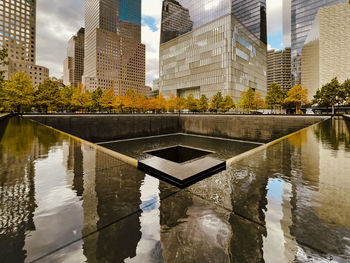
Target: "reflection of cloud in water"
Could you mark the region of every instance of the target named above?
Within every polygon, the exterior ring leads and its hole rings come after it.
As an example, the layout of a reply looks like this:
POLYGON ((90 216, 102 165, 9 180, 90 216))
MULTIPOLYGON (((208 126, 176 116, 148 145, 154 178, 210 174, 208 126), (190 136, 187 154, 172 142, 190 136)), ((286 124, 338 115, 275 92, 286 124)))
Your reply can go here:
POLYGON ((141 196, 141 203, 140 207, 142 211, 140 218, 139 217, 141 228, 142 236, 140 240, 137 245, 136 252, 136 256, 131 259, 129 258, 124 261, 127 262, 152 262, 154 258, 161 259, 160 230, 160 223, 159 218, 160 214, 159 209, 160 204, 159 193, 159 180, 153 177, 146 175, 143 183, 140 188, 141 196))
POLYGON ((292 195, 292 186, 290 183, 277 178, 270 178, 267 187, 268 192, 267 194, 268 202, 266 208, 265 216, 267 233, 266 237, 263 237, 263 244, 264 258, 266 262, 289 262, 293 261, 297 246, 295 242, 289 238, 290 236, 290 227, 292 224, 290 213, 291 206, 290 202, 292 195))

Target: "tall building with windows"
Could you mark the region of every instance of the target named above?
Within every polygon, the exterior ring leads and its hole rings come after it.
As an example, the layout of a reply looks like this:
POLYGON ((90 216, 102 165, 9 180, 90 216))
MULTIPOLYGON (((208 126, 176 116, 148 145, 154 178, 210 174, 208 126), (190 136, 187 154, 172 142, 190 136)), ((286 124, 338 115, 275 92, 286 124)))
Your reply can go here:
POLYGON ((267 54, 267 88, 269 88, 272 83, 276 83, 280 85, 284 91, 288 91, 291 87, 292 82, 291 71, 291 48, 287 48, 283 50, 269 50, 267 54))
POLYGON ((19 72, 25 72, 31 79, 35 87, 49 77, 49 70, 45 67, 36 65, 36 0, 25 1, 23 0, 0 0, 0 47, 6 47, 8 50, 8 62, 10 63, 1 70, 5 70, 5 79, 9 79, 13 75, 19 72))
POLYGON ((78 87, 78 85, 82 83, 82 77, 84 70, 84 42, 85 30, 84 28, 80 28, 76 35, 71 38, 68 42, 67 53, 67 57, 64 62, 63 75, 63 85, 73 85, 74 87, 78 87))
POLYGON ((293 84, 301 84, 301 52, 311 27, 319 8, 336 4, 344 2, 348 2, 348 0, 291 0, 291 29, 292 67, 293 84))
POLYGON ((316 16, 308 36, 302 49, 301 64, 302 71, 301 76, 302 86, 308 89, 309 100, 312 100, 317 90, 330 81, 336 76, 341 83, 350 77, 350 2, 348 3, 342 3, 326 7, 320 8, 316 16))
POLYGON ((85 47, 84 70, 83 83, 87 90, 93 91, 98 88, 107 89, 113 89, 117 95, 126 93, 128 89, 132 88, 139 93, 146 93, 148 90, 145 85, 145 46, 141 42, 141 0, 86 0, 85 27, 85 47))
POLYGON ((267 44, 267 31, 266 8, 266 0, 232 0, 232 12, 235 17, 239 20, 253 33, 264 43, 267 44))
POLYGON ((162 10, 160 57, 160 74, 159 81, 160 91, 166 96, 172 94, 176 96, 186 96, 191 93, 198 98, 203 94, 210 98, 219 91, 226 95, 230 94, 237 102, 242 91, 251 87, 265 96, 266 90, 266 44, 254 33, 249 30, 246 25, 236 18, 232 13, 234 6, 232 0, 204 0, 200 1, 180 0, 164 0, 162 10))
POLYGON ((282 4, 283 14, 283 47, 286 48, 290 48, 291 46, 291 0, 283 0, 282 4))

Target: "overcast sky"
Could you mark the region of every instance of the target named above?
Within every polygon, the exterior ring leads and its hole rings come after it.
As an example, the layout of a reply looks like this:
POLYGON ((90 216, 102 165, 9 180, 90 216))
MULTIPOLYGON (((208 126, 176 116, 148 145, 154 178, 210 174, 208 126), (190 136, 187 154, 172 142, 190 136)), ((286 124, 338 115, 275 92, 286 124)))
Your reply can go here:
MULTIPOLYGON (((37 0, 37 64, 50 68, 50 75, 61 78, 63 74, 63 62, 66 56, 66 48, 68 40, 77 32, 79 28, 84 26, 84 0, 37 0)), ((146 46, 146 81, 149 86, 153 79, 158 77, 158 55, 160 32, 159 34, 160 24, 161 4, 162 0, 142 0, 142 12, 143 16, 142 31, 142 41, 146 46)), ((282 49, 282 0, 267 0, 268 30, 268 36, 269 48, 282 49)))

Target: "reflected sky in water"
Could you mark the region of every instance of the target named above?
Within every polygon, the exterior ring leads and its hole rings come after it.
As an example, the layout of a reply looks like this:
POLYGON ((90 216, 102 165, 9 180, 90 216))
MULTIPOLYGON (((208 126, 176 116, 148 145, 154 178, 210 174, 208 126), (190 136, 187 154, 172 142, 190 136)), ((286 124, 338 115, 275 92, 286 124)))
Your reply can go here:
POLYGON ((111 157, 91 144, 76 140, 29 120, 10 118, 0 123, 0 262, 30 262, 36 259, 40 262, 263 262, 346 262, 350 260, 350 137, 348 127, 342 119, 333 119, 308 128, 286 139, 231 166, 227 170, 181 190, 169 185, 111 157))

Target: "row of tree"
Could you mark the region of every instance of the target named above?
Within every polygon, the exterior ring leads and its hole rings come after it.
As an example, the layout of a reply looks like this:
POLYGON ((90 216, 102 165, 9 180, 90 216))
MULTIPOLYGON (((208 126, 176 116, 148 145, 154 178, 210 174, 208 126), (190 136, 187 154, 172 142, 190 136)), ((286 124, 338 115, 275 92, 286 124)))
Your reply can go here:
POLYGON ((316 93, 312 101, 308 101, 308 93, 307 89, 303 89, 300 84, 296 85, 291 89, 286 92, 283 91, 280 86, 276 83, 272 83, 268 90, 267 95, 265 99, 266 104, 270 109, 281 108, 296 108, 296 111, 299 112, 302 105, 312 105, 322 107, 330 107, 338 105, 346 105, 350 104, 350 79, 345 80, 343 83, 339 83, 338 78, 334 78, 329 82, 322 86, 316 93))
POLYGON ((60 87, 60 83, 54 79, 47 79, 35 89, 29 77, 24 73, 17 73, 2 85, 0 89, 0 111, 12 111, 19 112, 32 111, 33 107, 40 112, 99 112, 103 111, 114 112, 122 112, 126 113, 137 112, 142 113, 151 111, 154 112, 172 112, 186 110, 193 112, 227 112, 234 109, 239 108, 246 113, 268 107, 272 109, 288 106, 300 109, 301 105, 308 103, 306 90, 297 85, 286 94, 282 91, 281 87, 274 83, 270 88, 266 97, 266 101, 262 98, 260 93, 254 91, 251 87, 247 91, 243 91, 237 105, 230 95, 223 97, 220 91, 210 99, 203 95, 198 100, 191 93, 186 98, 173 96, 172 93, 167 99, 161 94, 156 98, 148 98, 141 94, 137 94, 131 89, 124 95, 115 96, 114 90, 106 90, 104 91, 99 88, 92 92, 88 92, 81 87, 75 88, 71 86, 60 87))
MULTIPOLYGON (((209 99, 203 94, 199 100, 190 93, 187 98, 170 96, 166 100, 161 93, 157 98, 147 98, 141 94, 136 94, 133 90, 129 90, 126 95, 115 96, 114 90, 104 90, 98 89, 91 93, 85 90, 81 87, 76 88, 69 86, 61 88, 58 81, 54 79, 47 79, 35 89, 29 77, 24 73, 18 73, 12 76, 9 81, 4 81, 4 71, 0 71, 0 111, 14 111, 18 112, 31 111, 34 106, 40 112, 56 111, 60 112, 89 111, 128 112, 145 112, 149 111, 156 112, 168 112, 180 111, 186 109, 192 112, 226 112, 238 108, 248 113, 252 110, 267 108, 271 110, 285 108, 294 108, 300 114, 302 105, 315 105, 323 107, 328 107, 339 105, 350 104, 350 79, 345 80, 341 85, 336 77, 331 82, 324 85, 317 91, 311 103, 307 98, 308 91, 299 84, 286 92, 276 83, 272 83, 268 90, 265 101, 259 92, 255 92, 252 88, 242 92, 237 106, 230 95, 223 97, 219 91, 216 95, 209 99)), ((6 49, 0 49, 0 65, 6 65, 7 52, 6 49)))
POLYGON ((226 112, 236 107, 235 103, 230 95, 223 97, 221 93, 218 93, 210 100, 204 95, 199 99, 194 98, 193 94, 189 94, 187 98, 171 96, 167 99, 161 94, 156 98, 148 98, 141 94, 137 94, 131 88, 125 95, 115 96, 114 90, 107 90, 103 91, 99 88, 92 92, 86 91, 81 87, 75 88, 71 86, 59 87, 59 82, 54 79, 47 79, 35 89, 29 77, 24 73, 17 73, 2 85, 0 89, 0 111, 12 111, 19 112, 32 111, 32 107, 41 112, 72 112, 79 111, 88 112, 101 111, 130 113, 131 112, 172 112, 187 109, 194 112, 205 112, 209 110, 217 112, 226 112))

